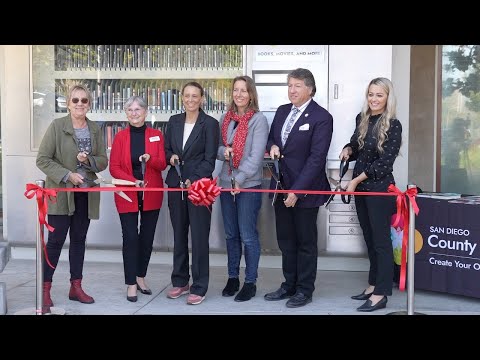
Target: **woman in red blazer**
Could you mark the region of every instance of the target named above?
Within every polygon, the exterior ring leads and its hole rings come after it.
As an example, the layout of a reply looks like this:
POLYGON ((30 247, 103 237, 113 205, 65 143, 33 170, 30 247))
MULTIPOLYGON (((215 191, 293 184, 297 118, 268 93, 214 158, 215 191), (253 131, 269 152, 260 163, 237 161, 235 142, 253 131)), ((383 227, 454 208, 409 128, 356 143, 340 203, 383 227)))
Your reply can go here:
MULTIPOLYGON (((136 186, 163 187, 162 171, 166 168, 166 162, 164 148, 164 139, 161 131, 146 126, 145 121, 148 111, 148 107, 144 99, 138 96, 132 96, 125 102, 124 107, 130 126, 120 132, 114 137, 110 157, 110 172, 113 178, 127 180, 135 182, 136 186), (144 175, 142 171, 142 159, 145 160, 144 175)), ((127 201, 115 193, 114 197, 116 206, 119 213, 122 228, 123 242, 122 253, 123 257, 125 280, 127 286, 127 301, 137 302, 137 289, 143 294, 151 295, 152 293, 145 283, 145 278, 151 255, 156 226, 163 200, 163 192, 158 191, 146 192, 124 192, 131 198, 132 202, 127 201), (138 227, 138 216, 140 212, 140 231, 138 227)))

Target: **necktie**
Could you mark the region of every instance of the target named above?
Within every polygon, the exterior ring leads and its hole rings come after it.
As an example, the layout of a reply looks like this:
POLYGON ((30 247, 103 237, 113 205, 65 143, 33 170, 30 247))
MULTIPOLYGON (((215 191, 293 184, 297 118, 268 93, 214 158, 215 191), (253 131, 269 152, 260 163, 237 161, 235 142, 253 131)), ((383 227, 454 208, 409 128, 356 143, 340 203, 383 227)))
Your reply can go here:
POLYGON ((287 121, 287 126, 286 124, 285 130, 282 137, 282 145, 284 146, 287 139, 292 128, 294 123, 297 116, 300 111, 299 109, 295 107, 291 116, 287 121))

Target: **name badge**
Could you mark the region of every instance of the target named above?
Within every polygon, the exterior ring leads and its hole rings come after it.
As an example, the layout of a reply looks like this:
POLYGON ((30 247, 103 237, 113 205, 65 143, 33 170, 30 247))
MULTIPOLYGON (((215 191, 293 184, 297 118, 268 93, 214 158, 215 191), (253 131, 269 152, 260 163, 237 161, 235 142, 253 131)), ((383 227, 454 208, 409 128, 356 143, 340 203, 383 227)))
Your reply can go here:
POLYGON ((151 142, 153 142, 160 141, 160 137, 158 136, 152 136, 154 137, 150 137, 149 140, 151 142))

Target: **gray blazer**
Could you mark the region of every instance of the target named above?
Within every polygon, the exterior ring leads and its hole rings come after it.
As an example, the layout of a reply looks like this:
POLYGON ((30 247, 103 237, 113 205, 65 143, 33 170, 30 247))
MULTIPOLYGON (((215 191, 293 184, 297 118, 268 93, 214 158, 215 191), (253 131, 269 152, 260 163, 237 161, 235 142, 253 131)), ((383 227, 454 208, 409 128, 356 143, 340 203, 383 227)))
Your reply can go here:
MULTIPOLYGON (((248 133, 242 158, 239 165, 238 169, 234 169, 234 176, 241 188, 249 188, 254 186, 261 185, 263 174, 263 162, 269 129, 267 118, 262 112, 258 112, 253 115, 248 124, 248 133)), ((217 154, 217 159, 223 161, 222 169, 219 175, 219 186, 227 188, 231 187, 229 171, 229 162, 225 160, 224 152, 226 147, 223 142, 221 130, 225 114, 222 114, 219 124, 220 128, 220 137, 219 146, 217 154)), ((228 127, 227 136, 227 142, 231 144, 237 129, 234 129, 234 121, 231 121, 228 127)))

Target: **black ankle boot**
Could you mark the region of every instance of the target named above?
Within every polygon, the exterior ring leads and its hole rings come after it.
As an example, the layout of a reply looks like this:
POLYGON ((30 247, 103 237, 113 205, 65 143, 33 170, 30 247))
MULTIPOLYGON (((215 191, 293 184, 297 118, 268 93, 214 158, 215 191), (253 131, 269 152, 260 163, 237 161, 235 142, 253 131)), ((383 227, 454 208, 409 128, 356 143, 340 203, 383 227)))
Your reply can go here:
POLYGON ((225 287, 222 292, 222 296, 229 297, 229 296, 233 296, 239 289, 239 279, 237 278, 229 278, 225 287))
POLYGON ((237 295, 234 300, 237 302, 241 302, 250 300, 250 299, 256 295, 256 285, 253 283, 244 283, 244 285, 240 291, 237 295))

